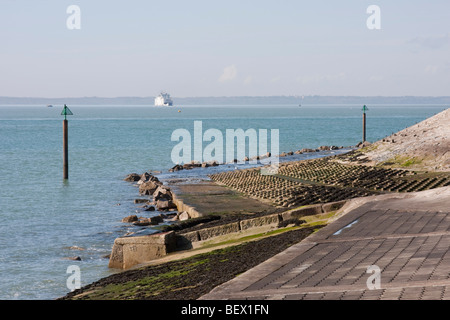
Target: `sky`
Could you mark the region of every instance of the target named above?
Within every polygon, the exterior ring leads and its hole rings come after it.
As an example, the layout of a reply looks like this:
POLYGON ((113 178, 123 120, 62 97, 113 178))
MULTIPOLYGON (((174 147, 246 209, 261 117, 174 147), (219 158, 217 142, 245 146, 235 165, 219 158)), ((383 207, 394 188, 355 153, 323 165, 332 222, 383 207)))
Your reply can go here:
POLYGON ((223 96, 331 95, 346 96, 450 96, 450 2, 446 0, 419 1, 415 0, 341 0, 317 0, 313 1, 291 0, 223 0, 166 0, 162 1, 140 0, 0 0, 0 96, 61 98, 66 97, 119 97, 130 96, 147 97, 156 95, 163 90, 176 97, 223 96), (67 9, 74 5, 78 6, 79 12, 67 9), (374 4, 380 11, 367 11, 374 4))

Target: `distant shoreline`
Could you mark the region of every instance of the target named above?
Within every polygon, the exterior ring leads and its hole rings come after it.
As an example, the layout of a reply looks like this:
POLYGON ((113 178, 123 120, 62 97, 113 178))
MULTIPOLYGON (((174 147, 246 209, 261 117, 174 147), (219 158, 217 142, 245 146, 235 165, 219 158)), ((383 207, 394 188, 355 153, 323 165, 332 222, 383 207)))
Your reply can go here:
MULTIPOLYGON (((359 105, 367 104, 380 105, 450 105, 450 96, 347 96, 295 96, 257 96, 213 97, 174 97, 174 106, 234 106, 245 105, 249 106, 278 105, 286 105, 299 106, 327 104, 328 105, 350 104, 359 105)), ((154 97, 116 97, 112 98, 106 97, 76 97, 56 98, 34 97, 6 97, 4 96, 0 98, 0 105, 42 105, 46 106, 50 104, 55 105, 61 104, 84 105, 121 105, 154 106, 154 97)))

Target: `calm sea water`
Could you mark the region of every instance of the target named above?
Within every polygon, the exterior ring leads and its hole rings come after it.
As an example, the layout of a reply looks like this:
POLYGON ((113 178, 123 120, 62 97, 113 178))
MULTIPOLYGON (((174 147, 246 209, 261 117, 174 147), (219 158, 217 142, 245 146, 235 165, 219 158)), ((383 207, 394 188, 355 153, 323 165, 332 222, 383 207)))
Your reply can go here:
MULTIPOLYGON (((361 141, 361 106, 276 106, 252 107, 246 106, 182 107, 166 108, 123 106, 69 106, 75 115, 69 117, 69 183, 62 180, 62 107, 25 106, 0 106, 0 299, 55 299, 69 292, 66 283, 69 276, 66 269, 72 265, 80 266, 82 286, 115 272, 108 269, 108 259, 103 257, 110 253, 114 239, 136 229, 119 221, 124 217, 135 213, 137 209, 132 200, 138 197, 137 188, 122 180, 128 173, 155 170, 166 172, 173 164, 170 155, 175 143, 170 140, 174 129, 183 128, 193 133, 194 120, 202 120, 203 130, 211 128, 219 129, 225 134, 225 129, 280 129, 280 152, 317 147, 323 145, 352 146, 361 141), (73 261, 66 258, 80 255, 82 261, 73 261), (82 251, 68 249, 73 246, 82 247, 82 251)), ((444 106, 376 106, 370 107, 367 117, 367 136, 369 141, 375 141, 444 110, 444 106)), ((189 171, 189 175, 196 176, 200 171, 189 171)))

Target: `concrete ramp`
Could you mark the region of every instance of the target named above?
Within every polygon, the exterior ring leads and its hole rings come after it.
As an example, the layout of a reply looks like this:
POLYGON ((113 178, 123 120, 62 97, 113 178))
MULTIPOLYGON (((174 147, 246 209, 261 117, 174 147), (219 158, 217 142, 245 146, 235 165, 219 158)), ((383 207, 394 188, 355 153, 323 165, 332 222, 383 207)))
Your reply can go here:
POLYGON ((345 214, 331 224, 299 243, 230 281, 216 288, 199 299, 205 300, 212 299, 278 299, 351 300, 384 299, 388 300, 403 299, 407 300, 450 299, 450 186, 426 191, 407 194, 393 194, 369 197, 348 202, 343 209, 345 214))

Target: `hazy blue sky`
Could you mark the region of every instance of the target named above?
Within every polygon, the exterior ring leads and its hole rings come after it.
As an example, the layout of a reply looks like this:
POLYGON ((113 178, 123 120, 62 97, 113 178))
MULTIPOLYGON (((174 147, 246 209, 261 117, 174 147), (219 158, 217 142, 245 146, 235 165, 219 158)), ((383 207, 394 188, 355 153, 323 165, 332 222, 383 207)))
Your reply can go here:
POLYGON ((366 1, 362 0, 321 0, 309 1, 291 0, 163 1, 135 0, 122 1, 102 0, 0 0, 0 96, 67 97, 98 96, 105 97, 128 96, 154 96, 164 89, 176 97, 198 96, 269 95, 446 95, 450 95, 450 0, 417 1, 413 0, 366 1), (81 30, 68 30, 66 22, 70 15, 66 11, 69 5, 78 5, 81 10, 81 30), (369 5, 378 5, 381 10, 381 30, 370 30, 365 23, 370 16, 366 11, 369 5))

